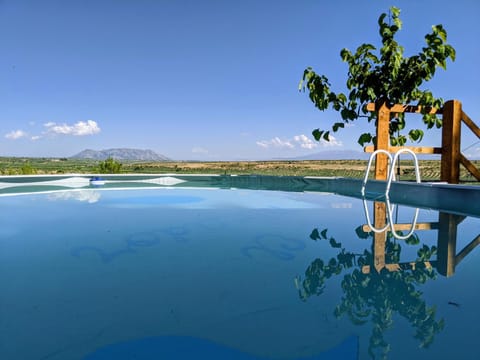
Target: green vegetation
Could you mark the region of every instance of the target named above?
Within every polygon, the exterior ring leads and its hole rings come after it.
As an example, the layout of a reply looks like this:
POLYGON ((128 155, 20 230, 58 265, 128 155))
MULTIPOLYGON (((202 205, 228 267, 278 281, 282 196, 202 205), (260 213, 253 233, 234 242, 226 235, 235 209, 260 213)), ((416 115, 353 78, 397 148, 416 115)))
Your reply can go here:
POLYGON ((98 173, 109 174, 116 174, 121 172, 122 164, 119 162, 110 157, 103 161, 100 161, 98 165, 98 173))
MULTIPOLYGON (((389 15, 382 13, 378 20, 382 46, 376 55, 376 47, 368 43, 360 45, 354 54, 349 49, 343 49, 340 53, 342 60, 347 63, 349 67, 346 85, 349 91, 348 96, 342 93, 336 93, 330 90, 330 84, 327 77, 323 75, 319 75, 310 67, 305 70, 300 85, 301 90, 308 90, 310 99, 319 110, 325 110, 331 107, 341 115, 341 122, 336 122, 331 126, 331 131, 335 132, 361 117, 366 117, 370 123, 377 115, 367 111, 366 106, 369 102, 374 102, 378 105, 386 104, 389 108, 395 104, 409 104, 413 102, 422 106, 423 120, 428 129, 435 127, 440 128, 443 122, 436 115, 427 113, 430 107, 440 108, 443 104, 443 99, 435 98, 430 91, 420 89, 423 83, 432 79, 438 66, 446 70, 447 59, 455 60, 455 51, 453 47, 447 44, 447 34, 442 25, 433 26, 431 33, 425 36, 426 46, 416 55, 409 57, 403 57, 404 48, 398 44, 395 38, 396 33, 401 29, 402 23, 399 17, 400 12, 399 8, 391 7, 389 15)), ((407 140, 406 136, 399 133, 406 128, 404 113, 400 113, 390 121, 390 137, 391 145, 403 146, 407 140)), ((315 129, 312 133, 316 140, 329 140, 330 130, 315 129)), ((420 142, 423 137, 423 131, 419 129, 412 129, 407 133, 410 140, 420 142)), ((364 133, 358 139, 359 144, 375 143, 376 139, 371 133, 364 133)))
POLYGON ((36 174, 36 170, 31 166, 30 162, 26 161, 20 169, 22 175, 31 175, 36 174))
POLYGON ((6 157, 0 157, 0 175, 27 175, 24 171, 32 168, 33 172, 28 174, 52 174, 75 173, 91 173, 96 163, 90 160, 72 160, 65 158, 28 158, 6 157))

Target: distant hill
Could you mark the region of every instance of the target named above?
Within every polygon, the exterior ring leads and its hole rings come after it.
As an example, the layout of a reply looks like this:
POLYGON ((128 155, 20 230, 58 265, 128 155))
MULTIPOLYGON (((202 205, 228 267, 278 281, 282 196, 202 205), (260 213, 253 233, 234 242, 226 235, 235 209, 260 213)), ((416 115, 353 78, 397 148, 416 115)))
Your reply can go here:
MULTIPOLYGON (((283 160, 369 160, 371 153, 366 153, 361 151, 349 150, 332 150, 330 151, 325 151, 298 157, 287 159, 283 160)), ((424 159, 431 160, 440 159, 440 155, 434 154, 417 154, 417 159, 424 159)), ((407 154, 402 156, 402 159, 412 159, 411 155, 407 154)), ((468 159, 474 160, 476 156, 473 156, 468 159)))
POLYGON ((310 154, 304 156, 292 158, 287 160, 368 160, 370 155, 366 153, 360 151, 348 150, 329 150, 331 151, 326 151, 310 154))
POLYGON ((172 160, 162 155, 160 155, 151 150, 134 149, 124 148, 116 148, 112 149, 107 149, 98 151, 96 150, 88 149, 84 150, 70 158, 75 159, 83 159, 104 160, 110 157, 116 160, 130 160, 153 161, 167 161, 172 160))
MULTIPOLYGON (((371 154, 360 151, 350 150, 332 150, 328 151, 325 151, 294 158, 288 159, 284 160, 368 160, 371 154)), ((417 154, 418 159, 426 159, 430 160, 435 159, 440 159, 440 155, 422 154, 417 154)), ((412 159, 411 155, 405 154, 401 159, 412 159)), ((475 157, 471 157, 470 159, 475 159, 475 157)))

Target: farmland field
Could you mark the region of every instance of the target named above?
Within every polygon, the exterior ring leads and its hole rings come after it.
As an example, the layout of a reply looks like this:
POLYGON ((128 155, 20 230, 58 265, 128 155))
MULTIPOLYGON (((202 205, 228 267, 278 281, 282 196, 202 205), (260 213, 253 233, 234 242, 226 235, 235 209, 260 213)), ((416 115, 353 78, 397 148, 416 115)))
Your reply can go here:
MULTIPOLYGON (((150 162, 122 161, 121 173, 142 173, 147 174, 162 173, 197 174, 201 173, 210 174, 254 174, 288 176, 333 176, 359 178, 363 178, 368 161, 360 160, 310 160, 308 161, 249 161, 185 162, 181 161, 161 162, 150 162)), ((87 174, 98 173, 98 161, 92 160, 83 160, 64 158, 24 158, 0 157, 0 175, 63 174, 87 174)), ((440 181, 440 160, 419 160, 422 181, 440 181)), ((413 161, 405 160, 400 163, 400 180, 411 180, 415 179, 413 161)), ((461 182, 476 182, 473 177, 461 166, 461 182)), ((480 161, 472 161, 476 166, 480 168, 480 161)))

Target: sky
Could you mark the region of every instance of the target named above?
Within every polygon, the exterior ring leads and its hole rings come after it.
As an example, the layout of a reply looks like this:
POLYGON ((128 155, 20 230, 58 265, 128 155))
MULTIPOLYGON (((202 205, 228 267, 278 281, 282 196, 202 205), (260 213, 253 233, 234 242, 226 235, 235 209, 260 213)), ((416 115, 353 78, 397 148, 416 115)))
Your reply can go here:
MULTIPOLYGON (((341 117, 333 111, 320 112, 298 88, 304 69, 311 65, 316 72, 327 76, 336 92, 344 91, 348 68, 339 55, 342 48, 354 50, 363 43, 381 44, 376 19, 392 5, 400 8, 403 27, 396 37, 408 56, 418 53, 425 44, 424 37, 434 24, 443 24, 448 34, 448 41, 457 51, 456 61, 448 63, 446 71, 438 70, 434 79, 422 86, 445 100, 457 99, 462 102, 463 110, 480 125, 480 28, 478 24, 480 0, 337 0, 41 0, 0 0, 0 156, 69 157, 85 149, 131 148, 149 149, 175 160, 252 160, 297 157, 330 150, 363 150, 356 141, 361 133, 374 131, 373 125, 362 119, 336 133, 329 143, 315 141, 310 133, 317 128, 328 128, 341 117)), ((463 126, 462 131, 462 148, 467 157, 480 157, 480 140, 463 126)), ((426 132, 422 146, 441 146, 441 133, 437 130, 426 132)), ((409 122, 425 129, 420 116, 414 115, 409 122)))

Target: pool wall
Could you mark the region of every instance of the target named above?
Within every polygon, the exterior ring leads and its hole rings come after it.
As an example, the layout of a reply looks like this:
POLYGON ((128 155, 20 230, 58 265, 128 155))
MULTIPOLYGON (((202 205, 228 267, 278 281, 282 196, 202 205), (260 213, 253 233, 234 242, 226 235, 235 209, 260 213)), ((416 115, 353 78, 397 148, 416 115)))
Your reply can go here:
MULTIPOLYGON (((361 189, 364 182, 360 179, 337 177, 268 176, 262 175, 187 175, 170 174, 136 175, 101 175, 106 184, 100 188, 115 188, 162 187, 233 188, 257 190, 268 190, 302 192, 327 192, 351 197, 385 201, 386 181, 369 180, 366 185, 365 197, 361 193, 361 189)), ((416 207, 436 209, 469 216, 480 217, 480 186, 468 185, 453 185, 442 183, 420 183, 400 181, 392 182, 388 198, 391 202, 416 207)), ((0 195, 8 195, 44 191, 51 191, 78 188, 91 188, 89 180, 94 174, 80 174, 54 176, 6 176, 0 177, 0 195)))

